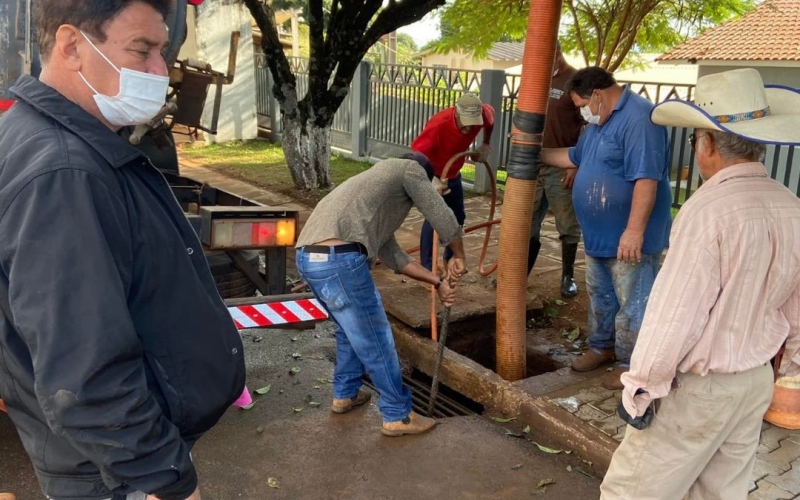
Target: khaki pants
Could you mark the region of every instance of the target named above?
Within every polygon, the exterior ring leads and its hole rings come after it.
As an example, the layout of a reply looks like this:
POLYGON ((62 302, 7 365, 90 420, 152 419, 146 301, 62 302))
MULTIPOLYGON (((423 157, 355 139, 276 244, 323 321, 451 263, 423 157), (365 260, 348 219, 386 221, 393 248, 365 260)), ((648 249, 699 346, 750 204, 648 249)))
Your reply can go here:
POLYGON ((745 372, 730 374, 710 374, 704 377, 691 374, 678 374, 679 387, 663 398, 651 425, 647 429, 640 431, 628 426, 624 440, 616 451, 601 487, 601 500, 746 500, 761 429, 762 419, 770 403, 773 390, 773 373, 769 364, 745 372))

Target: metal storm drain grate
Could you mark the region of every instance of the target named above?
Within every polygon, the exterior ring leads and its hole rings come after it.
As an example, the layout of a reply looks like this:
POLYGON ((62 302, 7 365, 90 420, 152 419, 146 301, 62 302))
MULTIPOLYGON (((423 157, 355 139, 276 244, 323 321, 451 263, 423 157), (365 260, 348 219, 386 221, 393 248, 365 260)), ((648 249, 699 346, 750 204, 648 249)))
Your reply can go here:
MULTIPOLYGON (((479 404, 472 401, 464 402, 476 409, 472 409, 449 396, 451 392, 445 388, 440 386, 440 390, 433 413, 433 418, 444 418, 476 415, 483 411, 479 404), (445 389, 445 394, 441 391, 445 389)), ((410 389, 412 393, 412 407, 415 412, 424 415, 426 414, 430 393, 430 379, 426 376, 416 371, 411 376, 403 375, 403 381, 410 389), (417 379, 423 377, 423 381, 417 379)), ((364 381, 366 386, 377 392, 369 377, 365 374, 364 381)), ((462 396, 459 399, 467 399, 462 396)))

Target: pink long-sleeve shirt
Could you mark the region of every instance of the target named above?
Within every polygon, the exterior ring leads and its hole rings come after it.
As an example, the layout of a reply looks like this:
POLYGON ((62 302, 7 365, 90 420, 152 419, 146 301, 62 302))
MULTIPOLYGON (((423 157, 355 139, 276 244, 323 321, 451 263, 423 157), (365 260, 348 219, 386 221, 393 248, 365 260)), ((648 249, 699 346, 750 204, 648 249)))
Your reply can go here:
POLYGON ((655 282, 631 361, 630 371, 621 377, 624 384, 623 403, 630 415, 642 415, 652 400, 664 397, 669 393, 676 372, 700 374, 738 372, 765 365, 787 341, 781 370, 787 377, 800 373, 800 199, 780 183, 769 178, 762 163, 746 163, 725 168, 708 180, 682 207, 672 229, 668 254, 655 282), (646 393, 634 395, 641 387, 646 393))

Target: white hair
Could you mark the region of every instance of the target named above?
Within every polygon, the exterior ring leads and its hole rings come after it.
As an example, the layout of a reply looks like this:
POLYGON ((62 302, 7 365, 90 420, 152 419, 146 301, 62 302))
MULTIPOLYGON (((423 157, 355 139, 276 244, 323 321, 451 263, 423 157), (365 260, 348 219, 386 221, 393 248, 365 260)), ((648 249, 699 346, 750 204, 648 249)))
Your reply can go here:
POLYGON ((741 137, 732 133, 713 130, 705 130, 712 137, 721 156, 726 159, 733 160, 762 161, 766 151, 766 147, 764 144, 755 142, 741 137))

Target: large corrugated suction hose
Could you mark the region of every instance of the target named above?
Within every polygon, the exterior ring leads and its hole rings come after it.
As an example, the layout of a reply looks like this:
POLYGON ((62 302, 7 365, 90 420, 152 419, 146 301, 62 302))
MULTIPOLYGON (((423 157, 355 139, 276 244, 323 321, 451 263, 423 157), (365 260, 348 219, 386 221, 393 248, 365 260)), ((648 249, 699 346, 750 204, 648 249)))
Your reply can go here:
POLYGON ((541 163, 541 144, 550 89, 562 0, 531 0, 528 28, 523 59, 523 67, 518 100, 518 109, 514 114, 509 161, 500 238, 496 320, 496 347, 497 373, 507 380, 518 380, 526 377, 526 314, 527 258, 536 181, 541 163))

